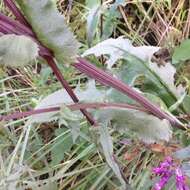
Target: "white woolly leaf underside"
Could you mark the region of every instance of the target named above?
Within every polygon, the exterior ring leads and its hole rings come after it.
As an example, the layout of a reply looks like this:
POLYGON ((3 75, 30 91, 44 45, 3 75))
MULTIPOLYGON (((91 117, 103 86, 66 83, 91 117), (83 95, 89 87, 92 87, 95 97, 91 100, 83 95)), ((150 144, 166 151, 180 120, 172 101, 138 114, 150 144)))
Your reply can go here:
POLYGON ((110 121, 115 128, 115 129, 123 133, 128 131, 129 130, 133 131, 138 137, 138 138, 147 143, 151 143, 158 142, 161 140, 168 141, 172 136, 172 130, 170 124, 167 120, 162 120, 150 114, 136 110, 119 108, 113 108, 109 109, 105 108, 105 109, 98 111, 95 115, 97 120, 101 123, 103 123, 108 126, 110 121))
POLYGON ((75 38, 73 34, 68 27, 65 21, 64 16, 59 13, 56 7, 56 5, 55 1, 49 0, 17 0, 17 1, 28 20, 32 26, 33 29, 38 37, 38 38, 42 43, 43 44, 53 51, 56 58, 58 62, 63 63, 69 63, 75 60, 78 52, 79 44, 75 38))
POLYGON ((24 36, 20 36, 13 34, 8 34, 0 37, 0 65, 2 65, 12 67, 19 67, 24 66, 28 64, 32 61, 36 59, 38 57, 38 53, 39 49, 37 44, 28 37, 24 36))

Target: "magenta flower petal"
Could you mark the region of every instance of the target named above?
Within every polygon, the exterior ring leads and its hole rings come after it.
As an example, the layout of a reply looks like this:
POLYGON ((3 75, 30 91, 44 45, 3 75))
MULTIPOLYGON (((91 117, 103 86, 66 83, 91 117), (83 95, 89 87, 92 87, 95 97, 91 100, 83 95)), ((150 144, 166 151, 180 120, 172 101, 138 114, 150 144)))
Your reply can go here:
POLYGON ((181 169, 178 165, 174 163, 171 157, 166 157, 166 159, 157 167, 153 168, 153 173, 155 173, 157 175, 161 176, 159 182, 157 182, 153 188, 155 190, 162 190, 164 188, 171 176, 175 175, 176 183, 176 190, 190 190, 190 189, 185 183, 185 177, 181 169))
POLYGON ((171 157, 168 156, 164 161, 165 162, 163 162, 157 167, 153 168, 153 172, 158 175, 165 175, 165 172, 166 174, 169 170, 170 172, 170 169, 173 165, 173 161, 171 157))
POLYGON ((185 176, 184 176, 180 167, 178 167, 175 169, 176 179, 176 186, 177 190, 189 190, 189 188, 185 183, 185 176))
POLYGON ((156 183, 154 187, 153 186, 153 190, 162 190, 162 188, 164 188, 167 183, 172 175, 172 173, 169 173, 161 177, 160 181, 156 183))

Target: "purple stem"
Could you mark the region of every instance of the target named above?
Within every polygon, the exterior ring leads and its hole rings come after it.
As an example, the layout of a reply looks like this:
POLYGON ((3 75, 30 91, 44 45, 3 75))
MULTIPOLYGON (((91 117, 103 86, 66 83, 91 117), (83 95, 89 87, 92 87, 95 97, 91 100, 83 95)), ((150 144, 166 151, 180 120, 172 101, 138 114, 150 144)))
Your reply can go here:
POLYGON ((9 32, 4 28, 0 25, 0 34, 1 32, 4 36, 4 34, 9 34, 9 32))
POLYGON ((19 22, 14 20, 9 17, 4 15, 5 14, 0 13, 0 19, 1 21, 10 25, 16 30, 20 31, 20 33, 27 34, 27 35, 32 36, 34 37, 34 33, 33 32, 30 28, 25 25, 24 25, 19 22))
MULTIPOLYGON (((180 126, 177 120, 174 119, 154 105, 145 98, 137 93, 137 92, 125 84, 123 82, 116 79, 110 75, 97 68, 91 64, 84 60, 79 58, 79 63, 75 64, 74 66, 79 70, 85 73, 89 76, 94 78, 104 85, 106 84, 122 92, 138 102, 157 116, 163 119, 164 118, 170 121, 172 124, 180 126)), ((2 19, 0 22, 0 27, 3 31, 5 30, 9 32, 14 33, 21 35, 23 34, 32 37, 34 36, 35 41, 37 41, 37 37, 35 40, 35 35, 31 29, 24 25, 20 23, 19 24, 11 19, 7 17, 2 14, 0 14, 0 18, 2 19), (4 20, 5 22, 2 21, 4 20)), ((52 55, 47 48, 42 48, 41 43, 39 48, 43 49, 40 53, 40 55, 44 57, 47 61, 54 72, 58 79, 71 97, 75 103, 79 101, 75 94, 73 93, 72 89, 62 75, 60 71, 56 65, 52 57, 52 55)), ((23 16, 17 8, 12 1, 9 0, 5 1, 5 2, 17 17, 17 19, 25 20, 23 16)), ((95 123, 89 113, 86 112, 86 110, 81 110, 88 120, 92 125, 95 123)))
POLYGON ((23 112, 16 112, 12 114, 3 116, 0 116, 0 121, 7 121, 13 119, 17 119, 30 116, 33 115, 44 113, 59 111, 60 109, 60 107, 51 107, 53 108, 40 109, 34 110, 23 112))
POLYGON ((25 26, 14 20, 13 20, 6 16, 0 13, 0 31, 6 34, 14 34, 12 33, 19 35, 24 35, 29 37, 39 45, 40 51, 40 55, 43 56, 52 56, 52 54, 49 50, 49 49, 43 46, 37 39, 34 33, 29 28, 25 26), (19 23, 21 25, 19 26, 19 23), (20 27, 16 27, 18 26, 20 27))
MULTIPOLYGON (((76 104, 67 105, 67 107, 73 111, 79 110, 82 109, 88 109, 105 108, 111 108, 109 107, 116 108, 124 108, 133 109, 146 112, 148 111, 142 108, 137 106, 133 106, 128 104, 118 103, 74 103, 76 104)), ((12 114, 3 116, 0 116, 0 121, 7 121, 13 119, 17 119, 30 116, 33 115, 45 113, 59 111, 60 109, 60 107, 50 107, 52 108, 37 109, 24 112, 16 112, 12 114)))
MULTIPOLYGON (((28 28, 21 24, 20 25, 21 26, 17 31, 16 28, 14 26, 16 25, 17 27, 17 22, 1 14, 0 17, 3 20, 0 20, 0 30, 2 31, 6 30, 8 34, 9 33, 12 33, 20 35, 26 35, 30 37, 36 42, 39 44, 40 50, 40 56, 44 57, 55 74, 58 79, 71 97, 72 99, 75 103, 79 102, 78 98, 77 97, 74 93, 72 89, 64 78, 56 64, 53 59, 53 55, 49 50, 49 49, 41 45, 39 41, 38 41, 36 36, 32 31, 32 35, 25 30, 21 31, 22 28, 23 26, 23 29, 28 28)), ((94 126, 95 122, 92 117, 86 110, 82 109, 81 110, 81 111, 86 117, 92 126, 93 124, 94 126)), ((29 30, 30 32, 30 29, 29 30)))
POLYGON ((84 73, 90 77, 94 78, 95 79, 101 83, 101 84, 110 86, 125 94, 131 98, 135 100, 143 106, 152 113, 158 117, 162 119, 167 119, 172 124, 178 127, 183 129, 183 126, 180 125, 178 121, 170 116, 166 113, 161 110, 158 106, 156 106, 153 104, 148 100, 133 89, 118 79, 117 79, 113 77, 109 74, 105 72, 93 65, 87 61, 81 58, 78 59, 79 62, 72 65, 74 66, 74 67, 83 73, 84 73))
POLYGON ((23 15, 12 0, 4 0, 4 4, 10 9, 18 21, 23 24, 29 27, 30 27, 30 25, 23 15))
MULTIPOLYGON (((12 27, 12 26, 5 23, 1 21, 0 22, 0 32, 4 33, 5 34, 10 34, 23 35, 28 36, 25 34, 20 33, 20 31, 16 31, 16 29, 12 27)), ((52 56, 52 54, 48 49, 43 46, 34 38, 30 36, 27 37, 29 37, 39 45, 40 53, 39 51, 40 56, 52 56)))
POLYGON ((34 36, 34 34, 30 28, 25 25, 24 25, 17 21, 10 18, 10 17, 3 15, 5 14, 0 13, 0 19, 8 24, 12 25, 15 29, 17 29, 23 33, 25 33, 31 36, 34 36))
POLYGON ((7 31, 7 33, 12 34, 13 33, 17 35, 21 35, 19 34, 21 33, 12 26, 7 23, 2 21, 1 19, 0 21, 0 29, 1 29, 5 31, 7 31))
MULTIPOLYGON (((53 71, 57 78, 65 89, 75 103, 78 103, 79 101, 79 100, 68 83, 64 78, 61 72, 57 66, 55 62, 52 57, 46 56, 44 56, 45 59, 53 71)), ((95 126, 95 122, 96 123, 92 117, 90 113, 88 113, 85 109, 81 109, 81 111, 85 117, 86 117, 90 124, 95 126)))

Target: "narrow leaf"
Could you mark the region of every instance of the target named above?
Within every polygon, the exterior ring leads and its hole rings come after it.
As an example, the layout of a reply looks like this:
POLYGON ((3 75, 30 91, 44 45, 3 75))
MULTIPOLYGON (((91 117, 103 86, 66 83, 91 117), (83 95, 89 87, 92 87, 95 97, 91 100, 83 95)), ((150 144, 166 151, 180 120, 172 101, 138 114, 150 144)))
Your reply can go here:
POLYGON ((183 101, 183 106, 184 108, 187 113, 190 113, 190 96, 188 95, 186 95, 183 101))
POLYGON ((93 40, 94 36, 95 35, 98 24, 102 10, 102 6, 98 3, 98 4, 94 6, 94 7, 89 10, 87 18, 87 38, 88 44, 90 47, 93 40))
POLYGON ((103 149, 103 152, 107 162, 110 167, 111 167, 113 171, 116 175, 120 181, 122 185, 123 189, 125 189, 125 182, 121 175, 119 167, 115 161, 113 157, 114 153, 113 150, 113 146, 111 137, 109 133, 108 128, 106 125, 102 125, 99 127, 100 137, 100 142, 103 149))
POLYGON ((52 143, 51 156, 52 162, 51 160, 51 165, 54 166, 60 163, 64 158, 66 152, 70 151, 70 150, 73 145, 73 141, 70 133, 66 133, 66 129, 64 128, 60 128, 55 130, 55 136, 57 137, 53 144, 52 143))

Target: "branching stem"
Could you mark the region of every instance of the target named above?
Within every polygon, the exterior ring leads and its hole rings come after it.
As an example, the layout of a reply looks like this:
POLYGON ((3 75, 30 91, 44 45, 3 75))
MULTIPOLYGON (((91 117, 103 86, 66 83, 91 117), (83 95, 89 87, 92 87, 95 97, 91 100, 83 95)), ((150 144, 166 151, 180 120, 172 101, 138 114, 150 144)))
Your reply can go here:
MULTIPOLYGON (((61 72, 57 66, 53 58, 48 56, 44 56, 44 57, 49 65, 53 71, 57 78, 65 89, 75 103, 78 103, 79 101, 78 97, 77 97, 73 91, 73 90, 68 83, 64 78, 61 72)), ((88 113, 85 109, 81 109, 81 111, 87 119, 91 125, 95 126, 95 122, 90 113, 88 113)))
POLYGON ((74 67, 83 73, 84 73, 88 76, 96 80, 102 84, 114 88, 119 91, 125 94, 142 105, 142 106, 148 110, 153 114, 161 119, 167 119, 173 125, 178 127, 179 128, 183 128, 183 124, 179 122, 176 118, 172 117, 163 111, 157 106, 155 105, 136 91, 123 82, 107 73, 93 65, 84 59, 80 58, 78 59, 78 63, 73 64, 74 67))

